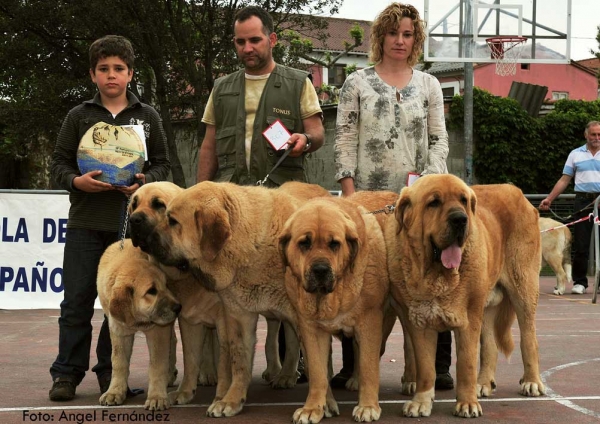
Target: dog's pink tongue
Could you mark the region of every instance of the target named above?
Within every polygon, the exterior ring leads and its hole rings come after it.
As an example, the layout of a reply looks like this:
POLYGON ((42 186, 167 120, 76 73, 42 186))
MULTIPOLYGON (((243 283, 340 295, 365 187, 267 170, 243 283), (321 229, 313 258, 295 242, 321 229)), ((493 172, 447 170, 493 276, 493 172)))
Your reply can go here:
POLYGON ((441 256, 441 260, 444 267, 448 269, 458 268, 461 261, 461 257, 462 253, 458 245, 455 243, 442 251, 441 256))

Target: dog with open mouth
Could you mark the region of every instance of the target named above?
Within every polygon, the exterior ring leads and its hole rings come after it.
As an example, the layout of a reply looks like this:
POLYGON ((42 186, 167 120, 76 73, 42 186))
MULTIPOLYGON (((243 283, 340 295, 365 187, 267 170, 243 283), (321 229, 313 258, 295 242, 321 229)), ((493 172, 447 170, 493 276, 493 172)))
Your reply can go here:
POLYGON ((539 360, 535 326, 535 314, 539 291, 539 273, 541 261, 541 240, 538 227, 538 213, 517 187, 508 184, 468 186, 458 177, 446 174, 422 176, 412 185, 403 189, 395 206, 393 225, 386 226, 384 233, 386 242, 392 295, 405 317, 406 326, 415 350, 417 377, 415 396, 403 406, 404 416, 430 416, 434 397, 436 333, 450 329, 455 333, 457 358, 457 401, 454 414, 463 417, 479 417, 483 412, 477 396, 489 396, 495 387, 494 378, 498 349, 508 355, 514 347, 510 329, 516 315, 521 333, 521 349, 524 365, 524 374, 520 382, 520 394, 528 396, 539 396, 546 392, 539 373, 539 360), (477 369, 480 338, 482 365, 478 378, 477 369))

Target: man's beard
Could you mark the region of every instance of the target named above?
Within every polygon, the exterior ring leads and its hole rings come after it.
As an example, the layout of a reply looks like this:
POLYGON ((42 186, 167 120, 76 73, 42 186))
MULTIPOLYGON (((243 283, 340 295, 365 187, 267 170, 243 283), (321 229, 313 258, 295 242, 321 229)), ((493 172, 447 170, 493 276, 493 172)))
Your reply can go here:
POLYGON ((267 60, 263 57, 257 55, 253 55, 252 57, 251 55, 251 61, 252 62, 248 63, 246 58, 242 58, 241 61, 244 66, 247 70, 259 70, 264 68, 268 64, 267 60))

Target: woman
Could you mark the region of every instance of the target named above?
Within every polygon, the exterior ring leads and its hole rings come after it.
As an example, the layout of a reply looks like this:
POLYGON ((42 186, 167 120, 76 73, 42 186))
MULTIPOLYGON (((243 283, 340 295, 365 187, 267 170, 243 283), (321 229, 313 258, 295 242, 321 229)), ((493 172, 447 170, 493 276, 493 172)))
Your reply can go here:
POLYGON ((335 150, 336 164, 336 179, 340 182, 344 196, 352 194, 356 190, 388 190, 398 192, 406 185, 409 172, 423 175, 430 173, 447 173, 446 160, 448 152, 448 138, 445 126, 443 106, 443 97, 440 85, 436 78, 413 68, 421 53, 425 35, 423 24, 415 7, 393 2, 379 14, 371 28, 371 60, 375 65, 355 72, 348 76, 342 88, 338 107, 335 150))
MULTIPOLYGON (((439 173, 447 173, 448 137, 445 126, 442 90, 437 78, 412 68, 420 57, 425 36, 424 25, 416 8, 408 4, 392 3, 377 16, 371 28, 371 50, 370 59, 375 65, 350 74, 342 87, 338 107, 335 143, 336 179, 340 182, 343 196, 349 196, 356 190, 385 190, 398 192, 407 185, 409 174, 421 175, 439 173)), ((453 389, 453 381, 449 371, 451 360, 451 332, 444 332, 439 334, 436 361, 436 390, 453 389)), ((331 387, 342 387, 352 375, 354 363, 351 339, 342 338, 343 368, 332 380, 331 387)))

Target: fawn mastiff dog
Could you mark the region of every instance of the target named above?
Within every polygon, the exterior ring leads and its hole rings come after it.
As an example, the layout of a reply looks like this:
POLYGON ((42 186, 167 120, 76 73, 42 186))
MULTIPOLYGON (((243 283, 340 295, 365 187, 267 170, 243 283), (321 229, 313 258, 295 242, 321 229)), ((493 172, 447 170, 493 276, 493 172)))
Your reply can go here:
POLYGON ((405 315, 406 326, 414 346, 417 372, 416 395, 402 407, 404 416, 430 416, 434 397, 436 332, 452 329, 455 333, 457 358, 457 401, 454 414, 463 417, 478 417, 483 413, 477 395, 487 395, 495 385, 494 377, 498 346, 505 353, 513 348, 510 327, 516 314, 520 330, 524 374, 520 382, 520 394, 537 397, 546 392, 539 373, 538 348, 535 329, 535 314, 538 298, 538 278, 541 261, 541 239, 538 227, 538 212, 527 200, 519 189, 510 185, 483 185, 470 188, 460 179, 452 175, 427 175, 417 180, 413 185, 402 190, 395 209, 395 225, 387 226, 385 230, 392 295, 405 315), (493 360, 492 364, 484 364, 477 379, 477 358, 480 336, 482 337, 481 356, 493 360), (497 344, 489 341, 494 333, 497 344))
MULTIPOLYGON (((204 181, 183 191, 170 202, 167 208, 167 222, 159 225, 149 238, 149 245, 152 255, 167 266, 174 266, 191 273, 208 290, 217 291, 224 305, 231 359, 232 382, 224 397, 213 402, 207 410, 207 415, 215 417, 236 415, 243 408, 251 378, 258 314, 290 322, 295 329, 296 323, 295 312, 286 296, 284 284, 284 269, 278 249, 278 234, 287 219, 299 206, 312 197, 329 196, 329 192, 319 186, 300 183, 287 183, 276 189, 204 181)), ((293 363, 294 372, 300 352, 288 352, 284 361, 293 363)))
POLYGON ((319 423, 335 400, 327 398, 329 390, 327 366, 329 357, 331 334, 343 333, 354 336, 358 344, 359 401, 353 412, 354 420, 360 422, 378 421, 381 411, 378 400, 379 384, 379 358, 382 335, 383 309, 389 290, 383 234, 376 218, 359 205, 342 198, 312 199, 292 214, 286 223, 279 238, 279 247, 286 270, 285 283, 287 294, 296 311, 299 329, 308 367, 309 391, 305 405, 294 412, 293 423, 319 423))
POLYGON ((108 247, 101 258, 98 269, 97 284, 99 299, 105 314, 108 318, 112 349, 112 376, 109 388, 100 398, 100 404, 105 406, 122 404, 127 395, 129 369, 135 333, 140 330, 146 335, 149 351, 150 362, 149 369, 149 387, 145 408, 151 410, 163 410, 170 406, 167 393, 167 387, 169 380, 169 355, 173 325, 181 309, 181 305, 174 295, 167 287, 167 278, 160 268, 149 261, 148 256, 132 245, 130 240, 125 240, 122 245, 117 242, 108 247))
POLYGON ((556 295, 560 295, 564 294, 567 283, 572 284, 571 265, 571 245, 572 235, 570 229, 559 222, 549 218, 539 217, 539 228, 541 232, 542 246, 542 255, 543 261, 551 267, 557 278, 557 284, 552 292, 556 295))
MULTIPOLYGON (((177 390, 168 394, 170 404, 186 404, 192 400, 199 380, 208 383, 215 381, 217 385, 215 397, 223 397, 231 382, 228 347, 227 343, 218 343, 218 338, 225 339, 226 328, 222 303, 216 293, 208 291, 198 283, 194 277, 175 268, 160 265, 167 278, 167 285, 183 306, 179 318, 179 325, 183 350, 184 374, 177 390), (213 353, 213 342, 218 344, 218 356, 213 353), (217 331, 217 340, 211 340, 213 328, 217 331), (214 355, 218 357, 217 367, 215 367, 214 355)), ((183 189, 172 183, 164 181, 146 184, 135 192, 129 205, 129 222, 131 238, 134 246, 138 246, 147 253, 151 251, 147 237, 160 224, 166 221, 166 205, 183 189)), ((157 263, 154 258, 150 255, 150 259, 157 263)))

